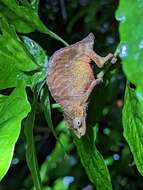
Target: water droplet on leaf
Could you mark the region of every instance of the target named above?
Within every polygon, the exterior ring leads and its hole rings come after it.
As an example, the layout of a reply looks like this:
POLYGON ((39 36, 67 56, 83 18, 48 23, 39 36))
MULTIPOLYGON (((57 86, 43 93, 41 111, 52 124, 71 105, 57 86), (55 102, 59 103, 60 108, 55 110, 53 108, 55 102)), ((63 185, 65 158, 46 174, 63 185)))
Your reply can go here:
POLYGON ((139 44, 139 48, 142 49, 143 47, 143 40, 141 40, 139 44))
POLYGON ((29 41, 29 44, 31 47, 35 47, 34 43, 31 41, 29 41))
POLYGON ((126 44, 122 44, 122 45, 119 49, 119 56, 122 58, 127 56, 128 54, 128 45, 126 44))
POLYGON ((126 21, 126 17, 124 16, 116 16, 116 20, 117 20, 122 23, 124 23, 126 21))
POLYGON ((26 44, 27 44, 28 49, 32 55, 38 54, 36 53, 40 51, 38 46, 35 41, 35 44, 32 39, 31 41, 31 39, 27 37, 23 37, 23 39, 25 43, 26 44))

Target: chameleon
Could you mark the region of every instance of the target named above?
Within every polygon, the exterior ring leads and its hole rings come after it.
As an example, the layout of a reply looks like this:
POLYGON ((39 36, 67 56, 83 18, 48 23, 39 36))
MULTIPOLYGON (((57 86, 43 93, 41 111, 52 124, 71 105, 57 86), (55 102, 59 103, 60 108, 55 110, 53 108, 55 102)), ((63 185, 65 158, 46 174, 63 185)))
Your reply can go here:
POLYGON ((94 43, 95 38, 93 33, 91 33, 82 40, 74 44, 64 48, 58 50, 50 57, 48 65, 47 74, 47 83, 52 96, 56 102, 60 104, 62 108, 64 118, 68 126, 79 139, 86 133, 86 121, 87 109, 90 95, 94 87, 102 82, 102 78, 97 78, 95 79, 93 71, 91 65, 91 61, 95 62, 98 68, 102 68, 109 60, 112 64, 116 62, 116 59, 112 53, 110 53, 104 57, 99 56, 93 49, 94 43))

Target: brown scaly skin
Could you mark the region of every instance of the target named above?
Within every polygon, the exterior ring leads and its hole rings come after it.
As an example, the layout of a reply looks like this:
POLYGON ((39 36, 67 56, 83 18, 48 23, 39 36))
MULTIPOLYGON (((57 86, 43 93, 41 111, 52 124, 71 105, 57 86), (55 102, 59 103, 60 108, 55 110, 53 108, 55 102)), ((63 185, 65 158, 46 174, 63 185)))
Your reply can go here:
POLYGON ((86 109, 88 104, 88 100, 89 96, 93 89, 95 85, 99 84, 103 79, 95 79, 90 63, 93 60, 99 68, 103 67, 110 59, 111 63, 116 63, 116 58, 110 53, 105 57, 101 57, 93 51, 94 40, 94 36, 91 32, 87 37, 80 41, 68 47, 60 49, 53 54, 49 61, 47 81, 51 94, 56 101, 63 107, 64 117, 69 127, 75 134, 79 138, 85 134, 86 130, 86 109))

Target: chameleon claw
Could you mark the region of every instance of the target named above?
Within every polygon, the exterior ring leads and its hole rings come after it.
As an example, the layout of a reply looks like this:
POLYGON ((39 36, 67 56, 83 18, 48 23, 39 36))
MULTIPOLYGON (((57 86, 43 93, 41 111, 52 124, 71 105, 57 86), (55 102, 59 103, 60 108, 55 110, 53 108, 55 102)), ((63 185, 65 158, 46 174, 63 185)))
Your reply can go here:
POLYGON ((112 57, 111 62, 113 65, 117 60, 117 58, 116 57, 112 57))

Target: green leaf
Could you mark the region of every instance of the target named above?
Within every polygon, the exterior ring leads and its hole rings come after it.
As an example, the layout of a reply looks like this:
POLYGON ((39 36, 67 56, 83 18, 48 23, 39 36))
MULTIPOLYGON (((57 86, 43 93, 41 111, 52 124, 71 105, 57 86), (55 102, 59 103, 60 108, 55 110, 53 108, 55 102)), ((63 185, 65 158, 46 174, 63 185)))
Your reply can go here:
POLYGON ((122 57, 123 63, 123 68, 126 75, 129 81, 133 83, 137 88, 136 92, 138 97, 142 103, 143 105, 143 63, 142 65, 143 57, 143 23, 142 14, 143 6, 143 2, 139 0, 130 0, 126 1, 124 0, 120 0, 119 8, 118 9, 116 13, 116 17, 120 22, 120 27, 119 27, 121 43, 119 55, 122 57))
POLYGON ((41 94, 41 100, 42 106, 46 121, 47 121, 47 123, 53 134, 57 141, 58 139, 58 138, 53 125, 51 114, 51 107, 49 98, 49 94, 47 86, 46 87, 42 89, 41 94))
MULTIPOLYGON (((42 105, 43 110, 45 117, 45 118, 47 122, 48 126, 52 132, 55 138, 60 144, 64 151, 65 151, 65 149, 63 145, 59 140, 55 131, 52 120, 51 111, 51 107, 50 103, 49 94, 47 86, 44 88, 42 88, 41 93, 41 97, 40 97, 42 105)), ((65 153, 66 155, 66 152, 65 153)))
POLYGON ((126 89, 124 101, 125 102, 123 110, 123 119, 124 135, 130 147, 132 154, 133 154, 136 165, 140 173, 143 175, 143 135, 143 111, 139 108, 141 108, 140 103, 136 95, 135 90, 131 89, 128 85, 126 88, 126 89))
POLYGON ((30 77, 26 72, 32 71, 38 68, 33 59, 28 55, 27 51, 18 37, 12 27, 11 29, 4 18, 2 21, 1 19, 1 28, 2 34, 0 34, 0 81, 0 89, 8 88, 17 86, 18 82, 22 80, 25 80, 27 84, 31 84, 31 80, 30 77))
POLYGON ((39 0, 30 0, 30 3, 34 10, 35 9, 38 13, 38 10, 39 0))
POLYGON ((23 36, 22 39, 26 48, 36 63, 37 65, 42 67, 47 68, 48 60, 48 58, 45 51, 42 48, 42 47, 33 40, 30 38, 26 36, 23 36))
POLYGON ((97 190, 112 190, 111 180, 110 177, 109 172, 102 156, 98 151, 95 145, 94 136, 94 132, 92 128, 90 127, 87 132, 85 136, 80 139, 77 139, 77 137, 73 138, 75 139, 75 143, 77 147, 77 150, 81 160, 82 164, 84 167, 89 178, 93 184, 95 184, 97 190))
POLYGON ((143 168, 142 164, 143 158, 143 142, 142 138, 143 134, 142 129, 143 119, 143 63, 142 65, 143 57, 143 20, 142 18, 143 2, 138 0, 127 0, 129 1, 120 0, 119 7, 116 14, 117 19, 120 21, 120 34, 121 42, 119 54, 122 58, 123 68, 128 80, 136 86, 136 90, 132 90, 127 85, 126 89, 126 93, 124 103, 123 117, 124 135, 129 145, 132 152, 138 169, 143 176, 143 168))
POLYGON ((62 179, 63 178, 59 179, 61 178, 57 179, 54 183, 53 190, 68 190, 69 188, 70 183, 66 183, 68 184, 64 183, 64 178, 62 179))
POLYGON ((7 99, 8 96, 5 96, 0 94, 0 112, 1 110, 3 106, 3 105, 7 99))
POLYGON ((67 46, 68 45, 64 40, 54 33, 47 28, 41 21, 38 15, 38 0, 37 1, 32 0, 30 4, 27 0, 20 0, 21 4, 17 3, 19 2, 15 0, 1 0, 0 5, 0 16, 7 18, 9 23, 15 26, 16 30, 17 31, 21 33, 27 33, 32 32, 36 30, 47 34, 56 39, 60 41, 67 46))
POLYGON ((45 27, 39 18, 37 10, 33 6, 34 5, 32 2, 32 5, 27 1, 21 1, 21 4, 17 3, 19 2, 15 0, 1 0, 0 5, 0 11, 3 16, 8 19, 9 23, 15 25, 16 30, 21 33, 28 33, 33 31, 36 29, 45 30, 45 27))
POLYGON ((27 115, 30 110, 30 106, 28 101, 27 98, 25 90, 25 84, 21 83, 20 83, 7 98, 6 96, 5 99, 2 103, 0 111, 0 180, 2 179, 8 170, 9 169, 13 154, 15 144, 19 136, 21 127, 21 122, 27 115))
POLYGON ((35 105, 36 107, 35 101, 32 106, 32 109, 28 116, 26 121, 25 124, 24 133, 25 131, 26 141, 27 148, 26 151, 26 160, 32 176, 35 188, 37 189, 35 190, 42 190, 40 175, 39 173, 37 160, 35 148, 34 141, 33 132, 35 117, 35 109, 36 111, 35 105))
POLYGON ((48 58, 45 52, 39 44, 38 44, 33 40, 28 37, 24 36, 22 38, 25 46, 29 53, 32 57, 37 65, 40 67, 38 71, 32 75, 31 79, 32 81, 32 89, 33 87, 36 91, 37 89, 37 94, 41 93, 40 92, 40 91, 45 83, 47 74, 48 58))

